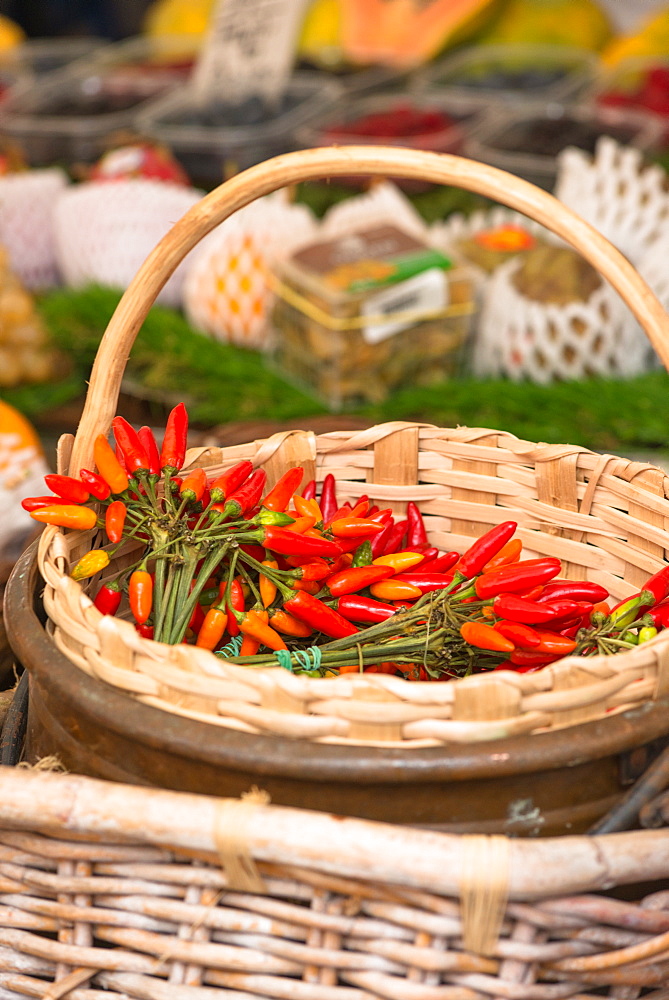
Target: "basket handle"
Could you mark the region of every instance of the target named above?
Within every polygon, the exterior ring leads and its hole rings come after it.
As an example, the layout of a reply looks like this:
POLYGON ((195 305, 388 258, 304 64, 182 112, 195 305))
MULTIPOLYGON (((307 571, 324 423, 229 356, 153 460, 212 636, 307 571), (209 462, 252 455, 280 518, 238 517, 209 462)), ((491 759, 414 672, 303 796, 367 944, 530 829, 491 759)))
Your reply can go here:
POLYGON ((324 177, 357 174, 393 176, 455 186, 481 194, 515 209, 549 229, 580 252, 618 292, 642 326, 665 367, 669 369, 669 318, 658 299, 623 254, 595 229, 550 194, 508 172, 458 156, 387 146, 344 146, 302 150, 271 158, 233 177, 201 199, 168 232, 147 257, 123 295, 101 340, 92 370, 85 405, 75 437, 69 472, 76 477, 82 467, 91 467, 95 436, 109 431, 116 407, 126 361, 138 331, 158 294, 179 263, 200 240, 241 207, 284 186, 324 177))

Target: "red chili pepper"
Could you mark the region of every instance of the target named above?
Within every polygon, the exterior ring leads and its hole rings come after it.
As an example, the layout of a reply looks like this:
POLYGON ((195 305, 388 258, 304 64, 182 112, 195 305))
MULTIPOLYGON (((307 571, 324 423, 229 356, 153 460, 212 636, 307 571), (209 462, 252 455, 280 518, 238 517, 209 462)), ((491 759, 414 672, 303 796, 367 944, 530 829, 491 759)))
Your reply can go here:
POLYGON ((323 482, 319 504, 326 525, 333 516, 338 508, 336 496, 336 485, 334 476, 331 474, 327 474, 323 482))
POLYGON ((135 623, 135 628, 139 635, 145 638, 149 639, 153 639, 154 633, 154 627, 146 623, 135 623))
POLYGON ((346 518, 350 517, 352 512, 352 508, 350 504, 346 503, 337 509, 332 517, 329 521, 325 521, 324 523, 326 527, 329 527, 332 522, 337 519, 346 518))
POLYGON ((554 600, 567 599, 576 601, 585 600, 595 603, 607 600, 609 594, 607 590, 598 584, 582 580, 553 580, 545 585, 538 599, 539 603, 550 602, 554 600))
POLYGON ((416 570, 434 572, 444 574, 454 567, 461 555, 455 551, 450 551, 437 556, 431 560, 423 562, 416 567, 416 570))
POLYGON ((160 454, 160 464, 161 470, 168 470, 172 473, 178 472, 183 466, 186 452, 188 431, 188 416, 185 405, 182 401, 175 406, 168 416, 160 454))
POLYGON ((493 558, 511 538, 517 529, 517 521, 506 521, 495 526, 481 536, 465 551, 456 567, 456 574, 465 579, 471 579, 479 574, 487 562, 493 558))
POLYGON ((188 628, 192 631, 198 634, 205 618, 205 613, 198 601, 193 608, 190 619, 188 623, 188 628))
POLYGON ((380 554, 385 555, 394 553, 401 549, 407 547, 403 544, 406 534, 408 525, 408 521, 406 519, 395 522, 387 538, 383 550, 380 554))
POLYGON ((557 618, 557 611, 551 607, 531 601, 511 593, 502 593, 495 596, 492 605, 494 613, 503 619, 526 624, 541 624, 557 618))
POLYGON ((119 464, 123 469, 126 473, 130 474, 130 471, 124 455, 120 446, 116 443, 114 447, 114 453, 117 460, 119 464))
POLYGON ((65 505, 66 502, 60 496, 47 495, 42 496, 25 498, 21 501, 21 505, 24 510, 31 512, 48 506, 57 505, 65 505))
POLYGON ((77 506, 68 504, 62 503, 42 507, 30 512, 30 517, 43 523, 74 529, 86 530, 94 527, 97 522, 97 516, 94 511, 87 507, 77 506))
POLYGON ((312 478, 305 486, 302 490, 302 497, 306 500, 316 500, 316 480, 312 478))
POLYGON ((502 666, 502 669, 512 669, 517 668, 518 672, 531 672, 556 661, 562 658, 562 654, 550 654, 533 650, 523 649, 515 649, 509 656, 509 665, 502 666))
POLYGON ((539 647, 541 640, 539 634, 531 626, 513 621, 500 620, 494 624, 493 628, 512 642, 517 647, 529 649, 539 647))
POLYGON ((153 580, 151 574, 143 569, 136 569, 130 576, 128 587, 128 594, 130 606, 133 616, 138 624, 144 624, 151 614, 153 599, 153 580))
POLYGON ((253 463, 249 460, 242 460, 220 475, 211 483, 210 490, 212 500, 216 503, 220 503, 233 493, 246 481, 253 471, 253 463))
POLYGON ((224 518, 236 520, 245 515, 258 504, 266 482, 266 471, 262 469, 255 469, 242 485, 229 495, 225 502, 224 511, 224 518))
POLYGON ((353 537, 363 539, 383 531, 383 525, 373 520, 355 517, 351 517, 339 518, 332 521, 329 526, 330 530, 335 537, 339 537, 347 539, 353 537))
POLYGON ((648 609, 645 613, 651 616, 653 623, 656 627, 666 628, 669 623, 669 599, 648 609))
POLYGON ((578 617, 583 616, 587 608, 588 615, 593 605, 566 599, 547 602, 546 606, 552 609, 555 614, 551 622, 561 622, 566 624, 568 620, 578 617))
POLYGON ((195 503, 201 500, 206 487, 206 471, 202 468, 195 468, 184 478, 179 488, 179 492, 183 499, 191 503, 195 503))
POLYGON ((510 652, 514 650, 514 643, 492 627, 484 623, 476 622, 465 622, 460 628, 460 634, 466 643, 480 649, 503 652, 510 652))
POLYGON ((394 520, 391 516, 384 526, 383 531, 373 536, 370 540, 372 551, 372 558, 375 558, 383 553, 386 544, 388 543, 390 534, 392 532, 394 525, 394 520))
POLYGON ((258 541, 273 552, 285 555, 303 555, 331 557, 337 557, 341 552, 340 547, 335 542, 321 536, 315 537, 290 531, 284 528, 269 526, 265 526, 256 532, 258 541))
MULTIPOLYGON (((243 613, 245 608, 245 600, 243 588, 241 582, 238 578, 234 578, 230 586, 229 597, 226 597, 224 607, 232 609, 233 612, 243 613)), ((227 630, 230 636, 235 636, 239 634, 239 625, 237 619, 232 612, 228 616, 227 630)), ((223 604, 223 599, 226 595, 227 587, 227 582, 223 581, 220 585, 219 590, 219 604, 223 604)))
POLYGON ((112 581, 101 586, 93 602, 95 607, 104 615, 115 615, 120 605, 122 597, 122 592, 120 584, 116 581, 112 581))
POLYGON ((395 575, 391 566, 367 565, 356 567, 352 566, 337 573, 327 578, 324 583, 332 596, 340 596, 355 593, 379 581, 395 575))
POLYGON ((310 626, 282 609, 271 609, 269 615, 269 620, 271 625, 277 632, 294 637, 301 638, 305 638, 311 635, 313 630, 310 626))
POLYGON ((261 506, 269 510, 284 512, 288 506, 292 497, 298 490, 304 474, 303 467, 295 467, 287 470, 279 479, 274 486, 261 502, 261 506))
POLYGON ((337 612, 312 595, 301 591, 284 603, 284 609, 313 628, 333 638, 343 638, 358 632, 358 628, 337 612))
POLYGON ((96 466, 100 475, 109 486, 112 494, 119 494, 127 490, 129 483, 128 476, 116 457, 112 448, 104 435, 100 433, 94 441, 94 456, 96 466))
MULTIPOLYGON (((421 546, 419 551, 422 551, 423 559, 421 563, 417 565, 416 569, 423 567, 428 563, 436 559, 439 554, 440 550, 433 546, 429 546, 428 548, 423 550, 421 546)), ((414 551, 418 551, 415 548, 414 551)))
POLYGON ((407 547, 410 548, 416 545, 424 544, 428 544, 428 538, 421 511, 413 501, 407 502, 407 547))
POLYGON ((68 476, 56 474, 46 474, 44 478, 45 483, 49 489, 59 497, 68 502, 78 504, 88 501, 90 494, 84 484, 78 480, 68 476))
POLYGON ((660 603, 669 596, 669 564, 660 570, 644 582, 641 591, 648 591, 653 595, 655 604, 660 603))
POLYGON ((490 573, 476 578, 475 587, 477 596, 482 599, 506 592, 518 592, 548 581, 560 572, 561 564, 558 558, 546 557, 540 559, 528 560, 509 566, 503 567, 490 573))
POLYGON ((105 527, 107 535, 110 541, 114 543, 118 543, 122 540, 127 511, 125 503, 120 500, 115 500, 108 507, 105 514, 105 527))
POLYGON ((111 493, 111 489, 102 477, 86 469, 80 469, 80 475, 81 479, 91 495, 101 501, 107 500, 111 493))
MULTIPOLYGON (((324 558, 318 558, 311 561, 306 561, 295 567, 295 578, 302 580, 320 581, 324 580, 329 576, 333 575, 333 564, 329 563, 324 558)), ((288 561, 292 564, 293 558, 298 558, 305 560, 310 557, 288 557, 288 561)))
POLYGON ((393 605, 382 602, 356 594, 340 597, 335 606, 338 613, 348 620, 364 624, 372 624, 384 621, 396 614, 398 609, 393 605))
POLYGON ((201 648, 205 648, 213 651, 219 644, 226 630, 228 618, 227 611, 218 604, 211 607, 204 616, 198 631, 195 645, 201 648))
POLYGON ((130 423, 121 416, 116 416, 111 423, 117 445, 119 446, 124 457, 127 470, 132 474, 142 470, 149 471, 149 459, 146 451, 137 433, 130 423))
POLYGON ((496 555, 491 558, 482 568, 481 572, 486 573, 503 566, 518 562, 522 552, 523 544, 520 539, 513 538, 503 546, 496 555))
POLYGON ((147 455, 149 464, 149 474, 160 476, 161 471, 160 454, 155 437, 151 428, 145 425, 139 428, 138 437, 147 455))
POLYGON ((396 580, 409 583, 420 590, 421 594, 427 593, 443 589, 449 585, 451 578, 443 574, 427 572, 423 572, 420 565, 415 570, 401 573, 393 578, 396 580))
POLYGON ((540 638, 540 644, 535 648, 534 652, 554 655, 565 656, 572 652, 576 648, 577 644, 573 639, 551 632, 545 631, 537 631, 540 638))

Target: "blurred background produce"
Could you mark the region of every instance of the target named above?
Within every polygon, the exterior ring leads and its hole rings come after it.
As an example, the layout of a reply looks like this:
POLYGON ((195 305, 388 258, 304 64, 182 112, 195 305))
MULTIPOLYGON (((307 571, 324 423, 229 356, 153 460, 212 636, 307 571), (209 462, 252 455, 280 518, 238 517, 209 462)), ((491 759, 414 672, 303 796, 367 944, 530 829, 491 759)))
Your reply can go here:
MULTIPOLYGON (((431 148, 485 160, 555 192, 611 237, 665 296, 664 281, 650 259, 661 255, 669 145, 669 2, 584 0, 315 0, 306 7, 295 41, 293 74, 275 103, 256 95, 236 104, 215 95, 202 102, 192 87, 192 74, 207 39, 215 0, 0 1, 0 379, 0 395, 35 423, 46 441, 75 426, 95 348, 121 292, 150 248, 191 203, 239 170, 276 153, 328 143, 380 143, 431 148), (653 233, 635 207, 646 199, 659 223, 653 233), (617 153, 600 153, 600 136, 612 137, 617 153), (586 159, 568 163, 565 147, 579 148, 586 159)), ((143 422, 159 422, 177 397, 187 399, 197 428, 252 422, 405 419, 499 427, 533 440, 566 441, 611 451, 669 450, 661 406, 669 381, 623 307, 609 303, 589 366, 587 337, 570 312, 603 292, 550 236, 509 215, 501 217, 497 203, 455 188, 405 183, 391 195, 374 193, 384 182, 349 176, 305 183, 212 233, 174 276, 140 334, 124 385, 124 405, 143 422), (428 360, 424 344, 405 327, 375 346, 380 366, 363 364, 349 330, 330 331, 327 339, 338 358, 333 383, 324 391, 325 365, 312 339, 294 335, 301 306, 276 299, 277 279, 295 292, 281 263, 301 247, 335 239, 336 210, 351 206, 336 239, 356 239, 363 229, 355 199, 370 197, 391 222, 452 260, 454 274, 471 268, 457 358, 428 360), (578 339, 551 358, 540 344, 533 347, 534 367, 510 362, 484 370, 476 365, 490 287, 509 289, 538 308, 560 310, 557 328, 578 339), (544 253, 567 285, 554 294, 533 280, 544 253), (618 364, 622 344, 637 368, 618 364), (341 392, 352 378, 356 393, 341 392)), ((312 291, 313 307, 328 312, 328 299, 312 291)))

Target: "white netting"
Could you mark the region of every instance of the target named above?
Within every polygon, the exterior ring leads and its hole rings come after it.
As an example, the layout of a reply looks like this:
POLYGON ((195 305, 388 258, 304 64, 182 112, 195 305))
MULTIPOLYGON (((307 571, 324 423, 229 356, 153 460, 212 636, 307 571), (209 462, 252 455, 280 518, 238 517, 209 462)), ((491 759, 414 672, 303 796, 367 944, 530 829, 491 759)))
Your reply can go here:
POLYGON ((558 176, 555 191, 556 197, 604 235, 636 265, 651 243, 669 229, 669 198, 666 172, 659 166, 645 163, 641 152, 631 147, 621 146, 609 137, 602 137, 598 142, 594 158, 576 148, 568 148, 558 157, 558 176))
POLYGON ((271 261, 287 255, 300 244, 311 238, 316 228, 316 220, 305 206, 289 204, 283 191, 254 202, 224 222, 201 243, 188 267, 183 287, 183 304, 189 323, 219 339, 252 348, 263 348, 266 344, 269 314, 273 299, 266 277, 271 261))
POLYGON ((628 377, 641 373, 648 368, 648 343, 631 321, 629 312, 613 289, 603 281, 585 301, 575 301, 566 305, 552 305, 529 300, 514 287, 512 277, 522 263, 516 258, 497 269, 487 284, 473 355, 473 368, 477 376, 506 376, 516 380, 526 378, 539 383, 548 383, 556 379, 578 379, 595 376, 628 377))
POLYGON ((43 289, 51 287, 59 282, 59 274, 55 251, 52 212, 54 203, 59 195, 68 185, 67 175, 59 167, 8 174, 0 179, 0 242, 8 251, 12 268, 25 286, 31 289, 43 289))
MULTIPOLYGON (((175 184, 145 179, 130 179, 116 181, 83 183, 60 194, 54 210, 54 230, 57 259, 65 284, 76 287, 92 282, 108 286, 125 289, 151 250, 185 212, 200 200, 203 192, 175 184)), ((158 297, 160 303, 171 306, 180 306, 182 284, 188 265, 187 257, 170 278, 158 297)))

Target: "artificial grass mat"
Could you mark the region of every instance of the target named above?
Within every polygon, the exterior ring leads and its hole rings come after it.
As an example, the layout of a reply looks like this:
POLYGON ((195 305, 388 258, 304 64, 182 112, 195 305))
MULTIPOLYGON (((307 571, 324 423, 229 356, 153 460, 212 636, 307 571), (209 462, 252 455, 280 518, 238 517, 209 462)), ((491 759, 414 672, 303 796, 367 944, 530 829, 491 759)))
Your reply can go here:
MULTIPOLYGON (((438 426, 482 426, 507 431, 527 440, 577 444, 597 451, 629 453, 635 451, 669 450, 669 431, 666 408, 669 397, 669 374, 660 370, 631 379, 561 382, 546 386, 500 380, 453 379, 438 385, 400 390, 380 404, 359 409, 355 413, 374 421, 407 420, 432 423, 438 426)), ((140 331, 126 369, 128 385, 156 403, 156 422, 162 422, 164 410, 180 399, 186 400, 193 423, 203 426, 248 420, 290 421, 328 412, 325 407, 271 371, 258 353, 210 339, 193 330, 179 312, 155 305, 140 331)), ((55 344, 71 357, 72 372, 57 385, 29 386, 3 392, 3 398, 38 423, 48 422, 49 412, 86 392, 86 381, 100 339, 121 294, 98 286, 79 291, 58 290, 41 297, 37 303, 55 344)))

